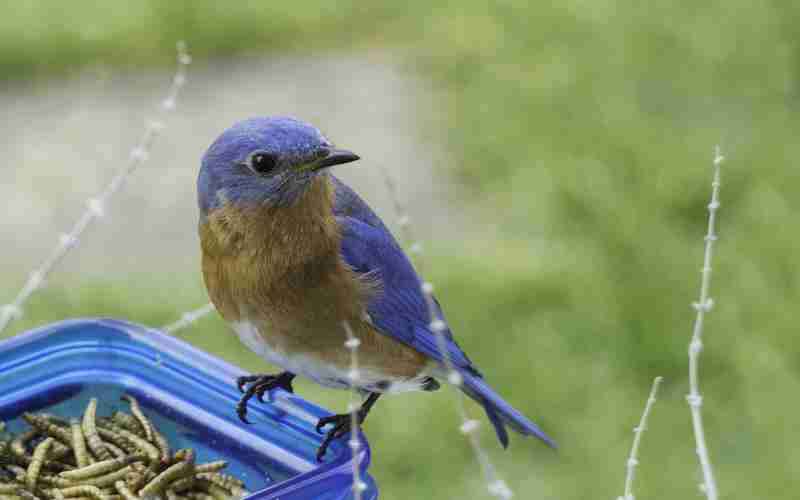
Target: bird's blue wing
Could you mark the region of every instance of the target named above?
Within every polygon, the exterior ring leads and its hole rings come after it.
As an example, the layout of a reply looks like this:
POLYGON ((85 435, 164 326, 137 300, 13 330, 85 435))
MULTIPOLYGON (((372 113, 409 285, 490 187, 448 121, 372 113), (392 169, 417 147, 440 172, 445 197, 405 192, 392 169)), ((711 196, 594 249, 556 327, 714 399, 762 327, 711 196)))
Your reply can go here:
MULTIPOLYGON (((332 177, 336 190, 336 201, 334 210, 342 231, 342 256, 349 266, 362 275, 368 273, 378 279, 381 284, 381 290, 368 306, 368 311, 376 327, 382 332, 412 347, 440 363, 444 361, 435 335, 429 328, 431 318, 427 303, 421 289, 420 279, 409 260, 397 242, 381 220, 357 194, 337 179, 332 177)), ((470 361, 454 340, 450 331, 446 329, 444 333, 449 356, 452 363, 460 368, 475 371, 470 361)), ((443 320, 442 312, 437 303, 435 313, 443 320)))
MULTIPOLYGON (((384 229, 371 226, 351 217, 340 217, 338 221, 342 232, 342 244, 341 253, 346 263, 359 274, 368 274, 380 283, 381 289, 368 304, 367 309, 373 323, 380 332, 401 341, 440 363, 444 362, 435 335, 429 328, 431 320, 426 301, 420 287, 419 278, 408 259, 388 232, 384 229)), ((449 330, 444 330, 445 342, 450 360, 458 367, 472 370, 471 362, 455 342, 449 330)))
MULTIPOLYGON (((406 255, 380 219, 356 193, 332 176, 336 194, 334 211, 342 232, 341 253, 346 263, 358 273, 369 274, 379 279, 382 286, 381 292, 372 299, 367 308, 372 321, 380 332, 408 345, 440 363, 444 361, 436 336, 430 329, 431 318, 426 299, 422 293, 420 279, 406 255)), ((494 427, 501 444, 506 448, 509 440, 505 425, 509 425, 521 434, 537 436, 552 446, 556 445, 539 427, 514 408, 490 387, 455 341, 450 330, 446 329, 444 333, 446 346, 450 361, 463 377, 462 390, 482 405, 494 427)), ((435 302, 437 318, 444 320, 440 306, 435 302)))

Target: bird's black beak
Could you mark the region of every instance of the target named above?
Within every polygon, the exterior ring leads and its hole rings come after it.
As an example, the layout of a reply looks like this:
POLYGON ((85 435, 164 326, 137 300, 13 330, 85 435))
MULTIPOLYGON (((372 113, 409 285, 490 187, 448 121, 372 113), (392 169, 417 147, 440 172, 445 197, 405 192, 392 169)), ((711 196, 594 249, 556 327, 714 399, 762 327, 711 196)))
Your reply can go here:
POLYGON ((318 160, 311 165, 311 170, 319 170, 336 165, 352 162, 360 159, 360 157, 351 151, 340 149, 331 149, 328 155, 318 160))

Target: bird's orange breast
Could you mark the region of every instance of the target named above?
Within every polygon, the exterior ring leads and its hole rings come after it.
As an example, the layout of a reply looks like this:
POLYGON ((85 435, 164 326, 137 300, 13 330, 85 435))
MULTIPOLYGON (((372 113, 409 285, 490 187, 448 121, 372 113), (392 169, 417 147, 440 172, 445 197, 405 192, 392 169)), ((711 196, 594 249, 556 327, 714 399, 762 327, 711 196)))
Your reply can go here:
POLYGON ((376 370, 392 378, 409 378, 417 376, 427 364, 426 358, 415 350, 376 331, 365 315, 366 305, 373 294, 380 293, 379 284, 363 279, 347 266, 340 254, 341 235, 333 213, 333 189, 328 178, 320 177, 313 180, 298 202, 288 207, 240 207, 224 202, 206 218, 199 228, 202 250, 202 271, 211 300, 225 319, 235 325, 251 324, 268 348, 288 358, 300 356, 343 369, 349 365, 350 354, 344 346, 347 336, 342 323, 347 322, 361 341, 359 355, 363 368, 376 370))

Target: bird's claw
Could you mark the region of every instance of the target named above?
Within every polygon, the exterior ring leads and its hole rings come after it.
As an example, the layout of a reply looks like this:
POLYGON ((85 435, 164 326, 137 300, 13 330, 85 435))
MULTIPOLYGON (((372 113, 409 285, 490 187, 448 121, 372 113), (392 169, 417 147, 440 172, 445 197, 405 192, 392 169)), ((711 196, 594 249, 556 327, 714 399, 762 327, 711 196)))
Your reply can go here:
MULTIPOLYGON (((333 424, 333 428, 327 432, 321 444, 318 449, 316 456, 317 461, 321 462, 323 457, 332 441, 341 437, 351 431, 352 427, 352 414, 340 414, 321 418, 316 425, 316 430, 319 434, 323 433, 322 428, 329 424, 333 424)), ((363 421, 362 414, 358 414, 359 424, 363 421)))
MULTIPOLYGON (((270 390, 279 387, 290 393, 295 393, 291 382, 292 377, 284 377, 285 380, 280 380, 274 385, 270 386, 270 384, 263 384, 258 386, 255 392, 256 397, 260 402, 264 403, 264 395, 270 390)), ((277 376, 279 379, 286 374, 281 374, 277 376)))
POLYGON ((241 376, 236 379, 237 387, 241 393, 245 393, 245 386, 250 383, 254 382, 265 376, 269 376, 270 375, 259 374, 255 374, 257 375, 241 376))
POLYGON ((260 402, 264 402, 263 397, 266 392, 276 388, 281 388, 293 394, 292 381, 295 375, 288 372, 284 372, 276 375, 260 374, 239 377, 236 381, 238 388, 243 394, 238 403, 236 408, 237 414, 240 420, 245 423, 250 424, 246 417, 247 411, 247 403, 255 394, 260 402))
POLYGON ((318 422, 315 427, 317 432, 321 434, 323 427, 329 424, 338 424, 341 419, 347 418, 349 423, 350 414, 346 414, 344 415, 333 415, 325 417, 320 418, 318 422))
POLYGON ((242 403, 241 399, 237 405, 236 411, 239 418, 242 422, 247 424, 251 424, 251 423, 246 417, 246 403, 242 403))

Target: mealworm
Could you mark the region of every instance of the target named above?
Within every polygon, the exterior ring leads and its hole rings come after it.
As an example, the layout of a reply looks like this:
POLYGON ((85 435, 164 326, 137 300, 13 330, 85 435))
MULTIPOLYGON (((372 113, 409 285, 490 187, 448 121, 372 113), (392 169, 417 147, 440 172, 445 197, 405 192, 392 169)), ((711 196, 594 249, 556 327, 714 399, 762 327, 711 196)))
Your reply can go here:
POLYGON ((116 491, 121 495, 124 500, 141 500, 138 496, 131 491, 125 481, 121 480, 117 480, 114 484, 116 491))
POLYGON ((58 440, 67 446, 71 445, 72 438, 71 433, 64 428, 52 423, 47 419, 38 415, 34 415, 26 412, 21 416, 28 424, 37 429, 43 434, 45 434, 58 440))
POLYGON ((80 468, 85 467, 89 464, 88 451, 86 447, 86 443, 82 429, 77 419, 73 419, 70 421, 70 425, 72 436, 72 445, 75 459, 78 467, 80 468))
POLYGON ((127 456, 126 452, 118 447, 114 444, 109 442, 102 442, 108 451, 116 458, 121 458, 127 456))
POLYGON ((15 494, 18 488, 22 485, 18 483, 0 483, 0 494, 15 494))
POLYGON ((74 486, 61 489, 61 493, 66 497, 76 497, 85 496, 97 500, 109 500, 108 496, 101 490, 95 486, 82 485, 80 486, 74 486))
POLYGON ((158 448, 151 443, 144 439, 125 429, 115 429, 122 437, 127 439, 136 445, 140 450, 144 451, 151 463, 160 461, 161 454, 158 448))
POLYGON ((94 477, 85 481, 85 484, 101 487, 109 486, 113 485, 116 481, 124 479, 128 473, 132 471, 131 467, 127 466, 116 471, 100 476, 94 477))
MULTIPOLYGON (((135 445, 115 432, 110 430, 106 427, 97 426, 96 429, 99 435, 103 440, 104 445, 112 444, 123 452, 122 457, 128 453, 134 453, 136 449, 135 445)), ((106 447, 107 451, 110 448, 106 447)))
POLYGON ((133 491, 137 491, 144 485, 146 481, 143 474, 138 472, 130 472, 125 476, 124 480, 128 488, 133 491))
POLYGON ((208 481, 216 484, 224 488, 228 488, 228 484, 220 474, 216 473, 197 473, 196 478, 204 481, 208 481))
POLYGON ((105 447, 96 427, 96 421, 97 399, 92 397, 84 413, 82 421, 82 429, 89 448, 98 460, 106 460, 111 458, 108 449, 105 447))
POLYGON ((122 412, 118 411, 112 415, 111 422, 112 423, 144 437, 144 432, 138 420, 132 416, 122 412))
POLYGON ((117 471, 122 469, 133 462, 143 460, 144 456, 140 454, 135 454, 103 461, 77 469, 60 473, 59 476, 72 480, 80 480, 90 478, 117 471))
POLYGON ((205 492, 190 492, 186 495, 195 500, 215 500, 214 497, 209 494, 205 492))
POLYGON ((166 488, 168 484, 191 473, 193 464, 187 461, 181 461, 169 467, 154 478, 146 485, 139 492, 142 497, 146 497, 159 494, 166 488))
POLYGON ((195 476, 190 475, 183 478, 175 481, 169 485, 169 488, 176 492, 182 492, 191 489, 194 485, 195 476))
POLYGON ((245 497, 250 495, 249 491, 243 488, 237 487, 232 487, 231 490, 232 495, 237 499, 241 499, 245 497))
POLYGON ((26 432, 16 437, 10 444, 10 451, 17 462, 27 466, 30 463, 31 457, 26 453, 25 444, 38 436, 38 431, 34 429, 26 432))
POLYGON ((202 480, 207 480, 228 491, 236 498, 240 498, 249 494, 244 488, 244 484, 239 480, 230 476, 217 473, 199 473, 196 477, 202 480))
POLYGON ((230 484, 238 486, 242 488, 245 486, 244 482, 237 478, 233 476, 225 474, 219 473, 220 477, 227 483, 225 484, 230 484))
POLYGON ((198 473, 213 472, 218 472, 223 469, 227 467, 228 463, 224 460, 220 460, 201 464, 196 466, 195 469, 198 473))
POLYGON ((151 442, 153 441, 153 432, 152 425, 149 420, 142 411, 137 400, 132 396, 126 394, 121 398, 129 403, 131 410, 131 412, 144 430, 146 439, 151 442))
POLYGON ((38 415, 43 418, 56 425, 64 427, 68 427, 70 422, 56 415, 48 413, 39 413, 38 415))
POLYGON ((63 488, 73 486, 75 485, 75 483, 66 479, 56 476, 47 475, 41 474, 38 480, 43 484, 50 486, 54 486, 57 488, 63 488))
POLYGON ((72 451, 71 447, 64 444, 58 441, 54 441, 49 452, 49 456, 55 460, 58 460, 68 456, 68 455, 72 455, 72 451))
POLYGON ((168 461, 171 453, 170 447, 168 442, 164 436, 153 427, 153 436, 155 443, 161 454, 160 458, 162 462, 168 461))
POLYGON ((207 480, 231 492, 232 495, 238 498, 249 495, 248 491, 244 488, 244 483, 235 477, 224 474, 221 474, 217 472, 213 473, 206 473, 197 474, 198 478, 207 480))
POLYGON ((216 500, 232 500, 232 494, 226 489, 211 481, 204 479, 199 479, 195 481, 195 487, 207 492, 216 500))
POLYGON ((25 500, 40 500, 39 497, 32 493, 20 487, 17 491, 16 494, 17 494, 19 498, 21 498, 25 500))
POLYGON ((160 451, 155 446, 144 439, 129 431, 114 424, 110 424, 105 427, 98 427, 98 430, 102 436, 108 435, 111 440, 117 439, 119 445, 125 442, 125 449, 134 452, 141 450, 146 454, 148 459, 151 464, 159 462, 160 456, 160 451))
POLYGON ((46 458, 48 452, 54 440, 52 437, 48 437, 36 446, 31 462, 26 472, 25 482, 29 490, 34 490, 43 464, 46 458))

